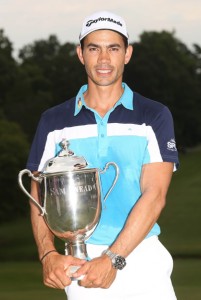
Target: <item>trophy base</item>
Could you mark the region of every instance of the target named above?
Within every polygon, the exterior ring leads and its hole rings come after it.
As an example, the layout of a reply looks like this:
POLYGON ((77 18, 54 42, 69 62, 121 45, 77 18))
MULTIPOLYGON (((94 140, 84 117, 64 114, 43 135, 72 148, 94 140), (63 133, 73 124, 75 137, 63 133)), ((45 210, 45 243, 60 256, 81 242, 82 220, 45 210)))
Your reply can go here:
MULTIPOLYGON (((81 259, 88 260, 88 256, 86 248, 86 244, 82 241, 77 240, 73 242, 66 242, 65 245, 65 255, 71 255, 77 258, 81 259)), ((78 281, 83 279, 85 275, 83 275, 77 278, 74 278, 74 277, 70 275, 74 273, 81 267, 79 266, 70 266, 69 269, 69 275, 68 275, 71 279, 73 281, 78 281)))
POLYGON ((71 255, 77 258, 88 260, 88 256, 86 246, 86 244, 82 241, 77 240, 73 242, 66 242, 65 245, 65 255, 71 255))
POLYGON ((72 276, 71 277, 71 273, 73 276, 73 272, 74 273, 81 267, 77 266, 70 266, 69 270, 70 276, 71 281, 78 281, 83 279, 85 275, 79 276, 81 277, 76 278, 72 276))

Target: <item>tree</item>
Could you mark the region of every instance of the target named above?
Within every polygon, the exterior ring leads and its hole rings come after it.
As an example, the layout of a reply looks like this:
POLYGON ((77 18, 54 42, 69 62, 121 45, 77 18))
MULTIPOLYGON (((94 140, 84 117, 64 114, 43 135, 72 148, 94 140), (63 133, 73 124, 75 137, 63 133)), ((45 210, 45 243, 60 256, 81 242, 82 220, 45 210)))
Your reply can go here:
POLYGON ((3 106, 5 115, 7 119, 18 123, 26 134, 30 143, 33 138, 40 115, 42 112, 52 105, 53 102, 52 97, 51 88, 51 84, 47 77, 45 78, 41 70, 37 65, 32 64, 28 64, 23 66, 19 66, 18 71, 18 75, 16 80, 11 89, 7 91, 6 100, 3 106))
POLYGON ((19 170, 23 169, 25 165, 28 152, 28 144, 25 136, 17 123, 9 122, 1 118, 0 123, 0 170, 1 168, 0 177, 0 218, 1 222, 13 219, 25 214, 27 210, 27 204, 22 202, 25 197, 22 194, 22 193, 18 187, 17 181, 17 177, 19 170))
POLYGON ((140 41, 134 44, 134 55, 130 63, 126 68, 125 79, 133 89, 138 91, 148 97, 150 97, 166 104, 170 108, 174 118, 177 141, 180 147, 192 146, 201 142, 201 120, 197 108, 200 107, 200 96, 201 88, 198 80, 197 71, 197 57, 185 45, 175 37, 173 33, 163 31, 161 32, 144 32, 140 37, 140 41))
POLYGON ((84 83, 84 79, 85 74, 82 65, 78 62, 74 44, 68 43, 61 45, 55 36, 50 36, 47 41, 43 40, 37 41, 32 44, 26 46, 21 50, 19 55, 20 61, 18 68, 18 75, 16 80, 11 89, 7 91, 6 100, 4 106, 4 110, 6 117, 20 124, 20 125, 28 136, 30 143, 33 138, 39 118, 42 112, 48 108, 64 101, 76 95, 79 86, 84 83))
POLYGON ((71 43, 66 43, 63 45, 61 45, 56 36, 52 35, 47 40, 43 40, 37 41, 30 45, 24 47, 20 52, 19 56, 22 62, 21 67, 34 65, 38 67, 43 75, 50 83, 49 89, 53 96, 53 101, 52 105, 58 104, 67 99, 75 95, 79 86, 84 83, 85 74, 84 69, 78 60, 77 55, 75 50, 76 48, 75 44, 71 43))
POLYGON ((7 92, 13 84, 16 78, 16 76, 17 68, 16 63, 12 56, 12 53, 13 49, 12 44, 9 40, 4 34, 4 30, 0 29, 0 105, 3 105, 5 98, 7 92))

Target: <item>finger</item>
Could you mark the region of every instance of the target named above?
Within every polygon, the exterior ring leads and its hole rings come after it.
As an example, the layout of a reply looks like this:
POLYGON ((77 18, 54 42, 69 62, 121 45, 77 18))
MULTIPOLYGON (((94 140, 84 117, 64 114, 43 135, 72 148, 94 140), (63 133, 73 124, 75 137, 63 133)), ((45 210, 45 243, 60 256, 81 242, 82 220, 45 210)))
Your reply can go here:
MULTIPOLYGON (((75 278, 74 273, 81 267, 79 266, 66 266, 65 265, 64 270, 67 276, 71 278, 72 281, 72 278, 75 278)), ((77 280, 79 280, 83 279, 85 275, 81 275, 80 277, 76 277, 77 280)))
POLYGON ((45 285, 49 286, 54 288, 63 289, 71 283, 71 279, 64 273, 66 272, 57 272, 50 274, 45 280, 45 285))
POLYGON ((87 281, 79 280, 78 282, 78 286, 79 285, 86 288, 92 288, 93 286, 93 282, 91 281, 87 281))
POLYGON ((57 287, 56 284, 53 282, 49 281, 45 281, 44 284, 45 286, 56 289, 59 289, 58 285, 57 287))
POLYGON ((79 277, 84 276, 88 273, 89 267, 88 263, 85 261, 85 264, 79 267, 77 271, 72 274, 73 277, 76 278, 81 278, 79 277))
POLYGON ((45 285, 52 288, 57 289, 63 289, 63 286, 60 281, 58 281, 55 279, 56 280, 46 279, 44 282, 45 285))
POLYGON ((91 282, 88 284, 89 285, 85 287, 89 288, 94 288, 94 284, 95 283, 91 282))
POLYGON ((54 280, 48 279, 44 282, 45 285, 52 288, 59 289, 64 289, 64 286, 61 281, 55 278, 54 280))
POLYGON ((98 288, 99 286, 100 285, 96 285, 93 281, 86 281, 88 282, 84 281, 80 280, 82 281, 78 281, 78 284, 83 287, 88 288, 98 288))

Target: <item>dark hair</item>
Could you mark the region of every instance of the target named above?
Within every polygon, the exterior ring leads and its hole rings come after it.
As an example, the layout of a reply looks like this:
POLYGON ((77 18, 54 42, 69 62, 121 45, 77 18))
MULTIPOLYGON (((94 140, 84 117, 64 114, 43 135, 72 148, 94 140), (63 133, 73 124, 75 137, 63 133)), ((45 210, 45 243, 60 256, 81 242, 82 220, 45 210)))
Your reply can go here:
MULTIPOLYGON (((124 43, 125 49, 126 50, 128 46, 128 41, 127 37, 122 34, 118 32, 119 34, 122 38, 124 43)), ((80 45, 83 52, 84 47, 84 43, 85 37, 80 41, 80 45)))

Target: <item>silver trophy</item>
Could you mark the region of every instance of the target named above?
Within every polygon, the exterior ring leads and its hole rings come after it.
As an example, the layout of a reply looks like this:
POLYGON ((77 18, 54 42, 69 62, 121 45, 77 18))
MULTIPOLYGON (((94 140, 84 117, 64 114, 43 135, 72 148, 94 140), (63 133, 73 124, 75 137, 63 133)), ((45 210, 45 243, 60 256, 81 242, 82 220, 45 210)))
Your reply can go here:
MULTIPOLYGON (((82 157, 75 156, 73 152, 69 148, 69 142, 64 139, 60 144, 62 149, 58 156, 47 161, 42 172, 38 176, 34 176, 30 170, 26 169, 19 172, 18 181, 21 188, 24 192, 35 204, 41 211, 41 216, 43 216, 46 223, 53 234, 65 242, 66 248, 66 254, 83 259, 87 260, 88 256, 86 248, 85 242, 94 231, 100 219, 101 212, 102 208, 100 174, 104 174, 111 165, 115 168, 115 176, 110 188, 103 199, 104 203, 114 187, 118 178, 119 172, 118 166, 113 162, 108 162, 103 170, 95 168, 89 168, 86 160, 82 157), (41 205, 36 201, 25 188, 22 182, 22 177, 25 173, 34 180, 40 184, 41 205)), ((70 272, 73 273, 80 267, 71 266, 70 272)))

